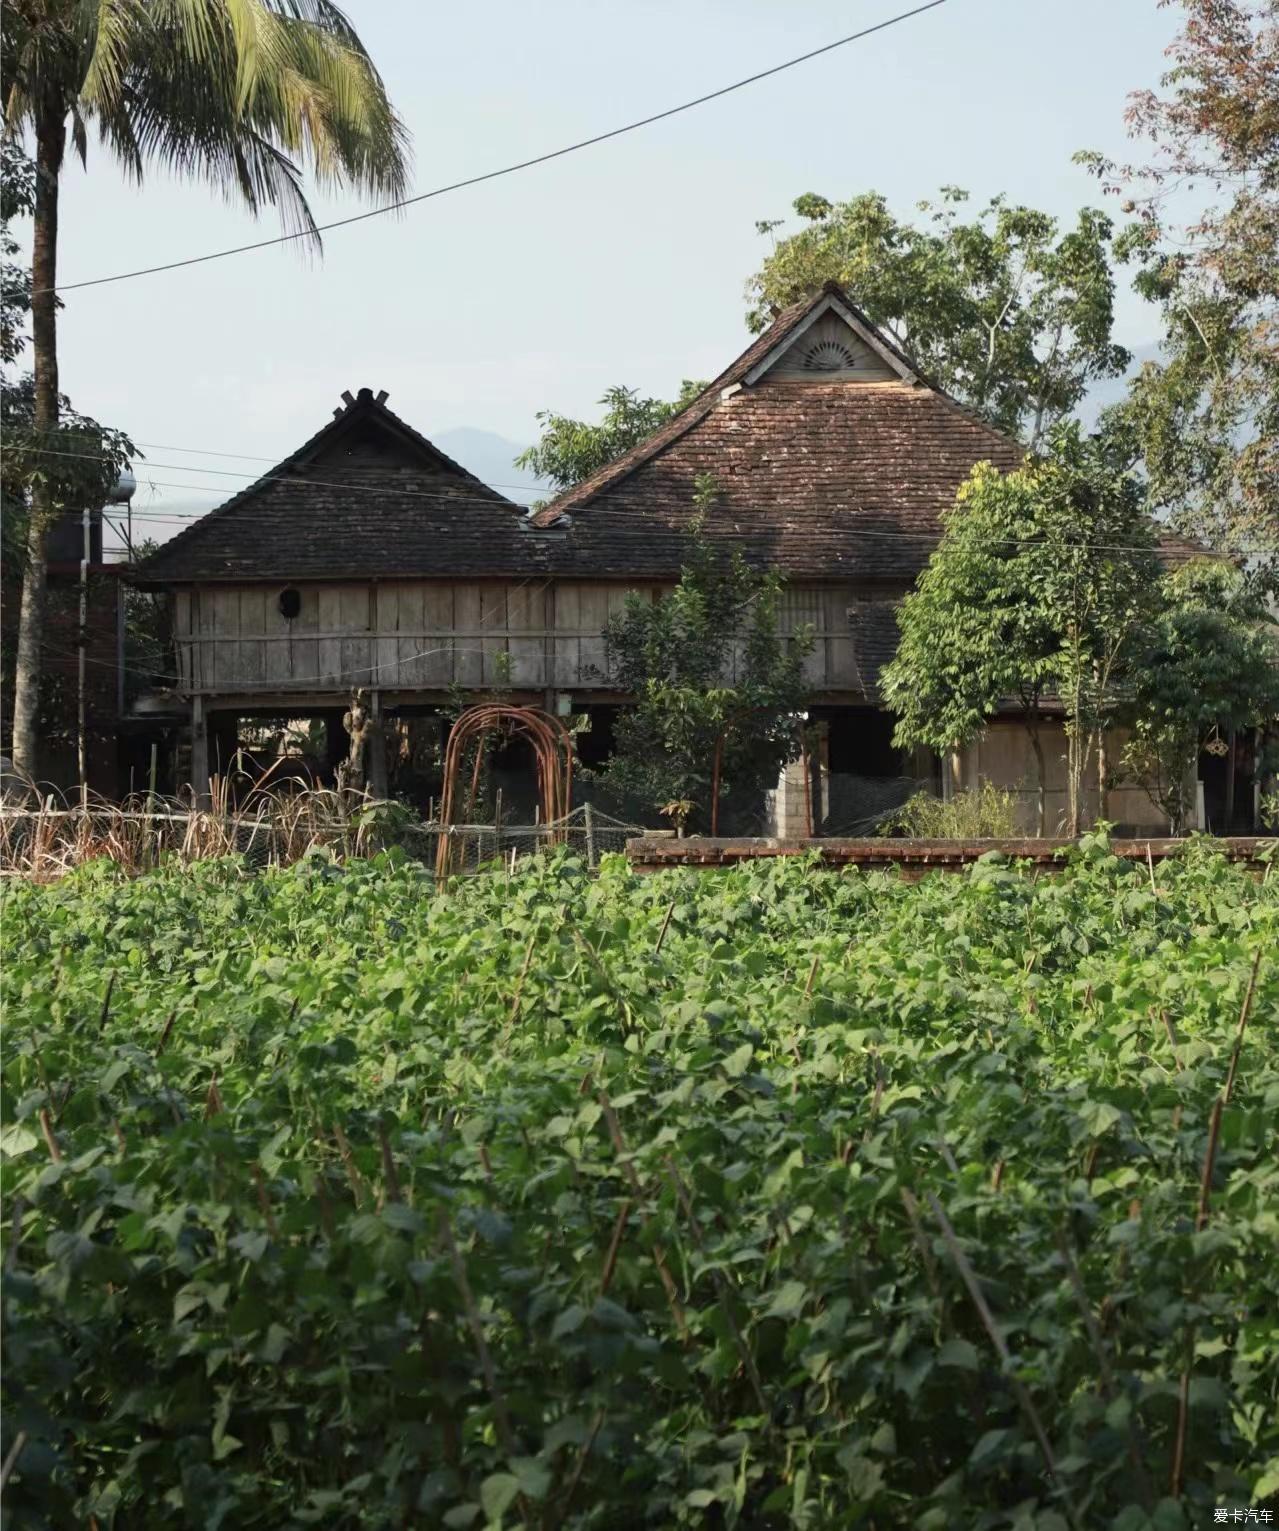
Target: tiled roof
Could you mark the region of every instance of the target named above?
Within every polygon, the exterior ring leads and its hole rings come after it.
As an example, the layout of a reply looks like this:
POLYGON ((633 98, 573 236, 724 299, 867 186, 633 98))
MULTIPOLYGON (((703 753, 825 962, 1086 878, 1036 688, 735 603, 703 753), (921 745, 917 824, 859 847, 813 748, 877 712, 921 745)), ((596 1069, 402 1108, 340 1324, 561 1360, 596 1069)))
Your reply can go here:
POLYGON ((914 578, 937 540, 940 516, 975 463, 988 458, 1005 471, 1018 465, 1021 449, 926 386, 896 382, 765 383, 738 390, 709 408, 691 425, 661 444, 627 455, 637 460, 591 493, 586 485, 552 503, 536 519, 551 526, 566 509, 572 516, 566 540, 597 571, 649 573, 678 564, 700 474, 712 474, 719 494, 703 523, 708 540, 739 548, 749 559, 799 578, 914 578))
POLYGON ((504 570, 528 560, 528 543, 538 540, 522 528, 520 509, 433 446, 364 388, 317 434, 270 472, 164 544, 138 567, 137 578, 143 585, 218 580, 391 577, 408 574, 463 575, 494 568, 504 570))
MULTIPOLYGON (((558 577, 651 580, 674 578, 685 561, 697 479, 710 474, 718 493, 702 524, 709 541, 799 581, 867 581, 900 590, 912 583, 938 540, 941 515, 976 462, 988 459, 1005 472, 1021 462, 1022 449, 921 378, 909 360, 861 315, 837 286, 832 285, 788 309, 691 403, 648 439, 525 520, 518 507, 445 456, 365 389, 312 439, 270 473, 157 550, 138 570, 139 582, 155 586, 189 581, 396 578, 558 577), (877 380, 807 377, 797 381, 754 373, 818 314, 833 308, 861 330, 886 363, 877 380)), ((1203 550, 1169 537, 1164 557, 1181 561, 1203 550)))

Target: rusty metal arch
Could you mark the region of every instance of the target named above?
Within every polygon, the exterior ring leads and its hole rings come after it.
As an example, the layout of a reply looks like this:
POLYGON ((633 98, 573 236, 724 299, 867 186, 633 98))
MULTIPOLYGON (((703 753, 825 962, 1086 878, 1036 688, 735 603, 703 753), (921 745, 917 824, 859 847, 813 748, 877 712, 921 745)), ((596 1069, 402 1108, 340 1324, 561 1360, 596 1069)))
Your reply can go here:
MULTIPOLYGON (((572 735, 560 719, 540 708, 482 702, 465 710, 455 722, 446 743, 439 822, 442 828, 453 824, 457 803, 458 779, 467 745, 499 730, 529 739, 534 749, 542 822, 556 826, 571 810, 573 755, 572 735)), ((440 834, 437 855, 437 876, 448 876, 455 854, 455 843, 450 835, 440 834)), ((483 752, 477 748, 466 806, 466 817, 473 817, 483 752)), ((551 832, 562 838, 562 829, 551 832)))

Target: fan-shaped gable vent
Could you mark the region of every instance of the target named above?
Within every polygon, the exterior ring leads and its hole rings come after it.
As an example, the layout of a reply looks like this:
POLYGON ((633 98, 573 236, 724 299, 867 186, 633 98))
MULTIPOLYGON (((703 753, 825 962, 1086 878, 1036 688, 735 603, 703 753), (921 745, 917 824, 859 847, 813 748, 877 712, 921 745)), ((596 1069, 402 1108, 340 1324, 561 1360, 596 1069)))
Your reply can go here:
POLYGON ((803 361, 805 371, 830 372, 853 370, 857 364, 856 356, 851 347, 838 341, 827 339, 823 339, 814 343, 805 350, 803 361))

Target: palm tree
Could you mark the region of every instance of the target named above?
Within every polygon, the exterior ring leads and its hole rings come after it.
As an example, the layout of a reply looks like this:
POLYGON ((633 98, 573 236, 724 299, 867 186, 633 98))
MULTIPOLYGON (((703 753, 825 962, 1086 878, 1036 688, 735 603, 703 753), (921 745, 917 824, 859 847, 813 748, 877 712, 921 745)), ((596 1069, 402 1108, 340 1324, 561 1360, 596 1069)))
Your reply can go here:
MULTIPOLYGON (((204 180, 258 213, 266 203, 279 209, 287 230, 318 243, 318 232, 304 193, 299 165, 306 162, 321 184, 352 187, 369 195, 400 197, 406 184, 406 133, 389 102, 382 82, 352 26, 330 0, 6 0, 4 20, 3 88, 6 131, 29 131, 35 143, 36 173, 32 262, 33 429, 37 445, 58 430, 59 404, 56 310, 59 181, 68 137, 84 163, 91 126, 128 173, 140 180, 148 161, 204 180)), ((14 767, 34 778, 46 577, 44 537, 59 506, 48 475, 34 475, 16 662, 12 740, 14 767)))

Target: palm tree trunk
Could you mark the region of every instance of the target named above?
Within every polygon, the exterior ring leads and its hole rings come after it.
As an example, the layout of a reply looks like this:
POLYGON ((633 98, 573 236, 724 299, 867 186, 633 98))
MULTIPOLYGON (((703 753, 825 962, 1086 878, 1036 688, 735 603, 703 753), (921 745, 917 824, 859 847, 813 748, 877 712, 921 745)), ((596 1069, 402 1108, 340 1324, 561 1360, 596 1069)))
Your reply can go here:
MULTIPOLYGON (((58 427, 58 367, 56 333, 56 278, 59 178, 65 144, 65 118, 57 101, 45 100, 40 111, 36 129, 37 146, 32 261, 32 322, 34 389, 33 425, 36 445, 47 444, 58 427)), ((32 486, 15 671, 12 745, 14 769, 34 780, 38 774, 38 725, 47 581, 45 541, 54 510, 52 493, 41 471, 32 486)))

